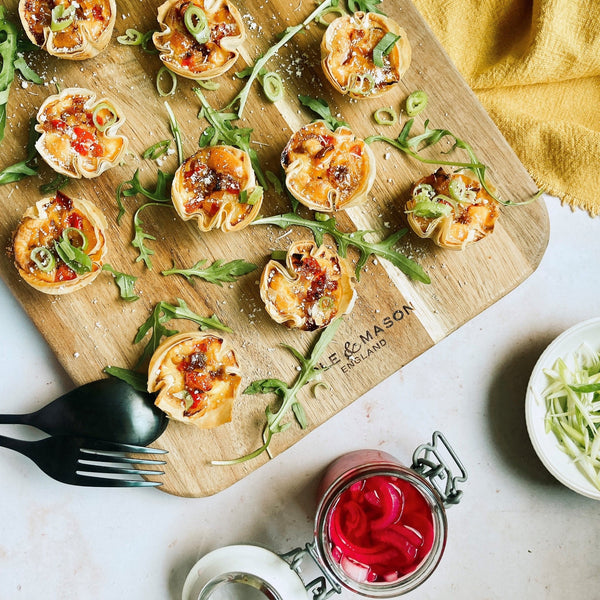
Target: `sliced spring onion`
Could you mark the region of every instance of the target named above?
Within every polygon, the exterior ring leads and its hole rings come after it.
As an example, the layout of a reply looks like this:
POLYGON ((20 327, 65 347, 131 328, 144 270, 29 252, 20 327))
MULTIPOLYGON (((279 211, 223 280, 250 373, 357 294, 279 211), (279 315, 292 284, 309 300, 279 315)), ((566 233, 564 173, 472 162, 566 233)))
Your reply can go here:
POLYGON ((184 14, 184 23, 187 30, 199 44, 206 44, 210 38, 210 29, 206 15, 204 11, 200 7, 190 3, 184 14))
POLYGON ((239 197, 239 203, 244 204, 255 205, 263 194, 263 189, 261 186, 257 186, 248 194, 248 190, 241 190, 239 197))
POLYGON ((385 125, 390 126, 396 124, 398 117, 396 111, 391 107, 384 107, 378 109, 374 112, 373 117, 375 121, 378 125, 385 125))
POLYGON ((117 36, 117 42, 123 45, 130 45, 134 46, 141 45, 145 34, 131 28, 126 29, 125 35, 117 36))
POLYGON ((350 84, 347 90, 348 92, 361 95, 366 95, 370 94, 373 90, 375 86, 375 81, 373 76, 369 72, 364 74, 358 74, 350 84), (365 82, 368 84, 365 90, 365 82))
POLYGON ((584 343, 573 354, 557 360, 551 369, 543 370, 549 382, 542 394, 546 404, 545 424, 548 432, 552 431, 556 435, 560 449, 570 456, 581 472, 600 490, 600 352, 595 352, 589 345, 584 343))
POLYGON ((449 215, 452 211, 452 207, 447 204, 430 200, 424 200, 416 203, 414 208, 408 212, 412 212, 415 216, 434 219, 449 215))
POLYGON ((326 213, 319 212, 315 212, 314 217, 316 221, 323 222, 327 221, 329 219, 329 215, 326 213))
POLYGON ((378 67, 384 67, 383 57, 390 54, 397 41, 402 37, 402 36, 387 32, 378 43, 373 50, 373 63, 378 67))
POLYGON ((320 309, 326 311, 334 307, 335 303, 334 299, 332 297, 328 296, 322 296, 317 302, 317 304, 320 309))
POLYGON ((178 123, 172 110, 169 104, 165 100, 165 107, 167 111, 169 119, 170 128, 173 134, 176 145, 179 163, 179 164, 183 163, 185 158, 183 154, 182 141, 181 134, 178 123))
POLYGON ((284 89, 282 80, 280 76, 277 72, 270 71, 265 74, 262 79, 262 85, 265 95, 269 101, 276 102, 282 99, 284 95, 284 89))
POLYGON ((285 261, 287 257, 287 252, 284 250, 273 250, 271 253, 271 258, 274 260, 281 261, 285 261))
POLYGON ((219 89, 220 85, 220 84, 214 81, 208 80, 205 81, 197 80, 196 79, 195 84, 202 88, 207 90, 212 91, 219 89))
POLYGON ((147 53, 152 54, 157 54, 160 52, 154 47, 153 40, 153 34, 158 31, 154 30, 150 30, 142 35, 141 46, 142 50, 147 53), (152 44, 151 49, 148 45, 152 44))
POLYGON ((425 91, 417 90, 409 95, 406 100, 406 111, 409 117, 413 117, 415 116, 424 110, 428 102, 428 97, 425 91))
POLYGON ((435 191, 432 185, 424 183, 418 183, 415 187, 412 193, 413 196, 418 196, 426 194, 431 198, 435 195, 435 191))
POLYGON ((55 266, 56 262, 54 256, 48 247, 37 247, 32 250, 30 254, 30 258, 36 265, 39 270, 45 273, 50 272, 55 266))
POLYGON ((177 79, 176 75, 165 66, 162 66, 159 70, 156 77, 156 88, 159 95, 163 97, 174 95, 177 87, 177 79), (170 78, 171 86, 168 90, 162 87, 161 83, 163 79, 168 79, 166 78, 170 78))
POLYGON ((75 247, 79 248, 83 251, 87 250, 89 244, 88 239, 84 232, 74 227, 68 227, 63 230, 62 235, 63 240, 64 240, 73 246, 73 233, 75 238, 79 237, 81 241, 80 245, 75 247))
POLYGON ((92 271, 92 263, 91 258, 80 249, 72 245, 68 240, 63 238, 63 239, 55 241, 55 250, 61 260, 78 275, 84 274, 92 271))
POLYGON ((456 177, 450 182, 449 187, 449 191, 450 197, 460 203, 473 203, 476 198, 476 194, 474 190, 467 189, 467 187, 464 181, 461 177, 456 177))
POLYGON ((92 115, 92 119, 95 126, 100 132, 103 132, 118 121, 118 116, 113 108, 107 102, 102 102, 94 108, 92 115), (109 115, 106 117, 100 115, 100 111, 108 111, 109 115))
POLYGON ((171 140, 163 140, 156 143, 145 150, 142 155, 142 158, 146 159, 155 160, 166 154, 171 144, 171 140))
POLYGON ((331 21, 326 20, 324 17, 331 14, 335 15, 334 19, 340 16, 344 16, 347 14, 341 7, 337 6, 331 6, 324 10, 316 17, 315 21, 319 24, 325 27, 328 27, 331 21))
POLYGON ((58 4, 51 10, 51 20, 50 29, 54 32, 62 31, 72 24, 75 18, 75 5, 71 5, 67 8, 62 4, 58 4))

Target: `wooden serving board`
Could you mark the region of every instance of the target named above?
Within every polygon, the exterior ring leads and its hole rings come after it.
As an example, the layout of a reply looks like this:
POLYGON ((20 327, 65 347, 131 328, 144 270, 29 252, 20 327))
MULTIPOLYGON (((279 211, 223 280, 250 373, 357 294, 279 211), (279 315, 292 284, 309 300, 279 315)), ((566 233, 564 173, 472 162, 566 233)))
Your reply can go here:
MULTIPOLYGON (((17 76, 10 95, 8 127, 0 158, 0 169, 23 158, 29 120, 47 96, 67 87, 84 86, 119 102, 128 120, 119 132, 129 137, 132 155, 121 165, 92 180, 71 182, 64 192, 91 200, 103 209, 109 222, 109 263, 116 269, 138 276, 136 287, 141 299, 131 304, 120 300, 112 277, 105 272, 91 285, 71 295, 54 297, 38 293, 21 280, 5 252, 0 260, 0 272, 77 385, 101 377, 105 365, 133 367, 142 348, 133 345, 134 336, 157 302, 184 299, 192 310, 206 317, 215 314, 235 331, 230 335, 244 373, 243 387, 258 378, 275 377, 291 383, 296 375, 296 362, 280 344, 289 344, 306 354, 316 334, 285 329, 268 318, 257 290, 260 271, 274 249, 286 249, 291 240, 310 237, 310 231, 252 226, 239 233, 200 233, 194 224, 182 222, 171 207, 153 207, 143 212, 144 229, 155 236, 152 271, 144 268, 131 244, 133 211, 144 199, 128 199, 128 212, 118 226, 115 188, 140 168, 142 184, 155 186, 157 164, 140 158, 141 151, 170 135, 164 103, 155 90, 155 77, 161 64, 157 56, 118 44, 115 38, 130 27, 143 31, 156 28, 155 14, 160 1, 121 0, 114 36, 107 50, 94 59, 79 63, 58 60, 38 51, 30 63, 46 79, 46 86, 24 85, 17 76), (193 286, 180 277, 160 275, 174 263, 189 268, 202 257, 208 260, 242 258, 259 266, 258 270, 222 287, 200 281, 193 286)), ((545 205, 541 202, 503 209, 494 235, 462 252, 442 250, 409 232, 397 247, 421 265, 431 277, 431 284, 414 283, 383 260, 369 260, 357 286, 358 300, 322 358, 328 390, 320 389, 316 398, 308 388, 300 394, 312 430, 513 289, 537 268, 547 244, 549 229, 545 205)), ((275 105, 266 101, 258 89, 252 89, 241 126, 254 127, 253 137, 263 168, 278 172, 279 155, 293 131, 312 119, 296 98, 299 93, 326 99, 335 115, 339 113, 360 137, 381 133, 395 138, 404 119, 394 127, 376 126, 371 116, 378 107, 392 106, 399 112, 407 95, 418 88, 427 91, 430 106, 416 120, 413 133, 422 131, 424 118, 470 142, 481 161, 491 166, 489 176, 505 200, 521 200, 536 192, 535 185, 438 43, 410 0, 386 0, 382 8, 406 29, 413 51, 412 64, 400 85, 381 98, 356 102, 334 92, 319 69, 319 44, 324 28, 312 23, 307 33, 298 35, 268 65, 283 76, 287 97, 275 105)), ((274 397, 242 395, 235 406, 232 422, 207 432, 173 422, 154 445, 169 450, 163 491, 193 498, 220 492, 270 459, 267 454, 233 467, 211 466, 210 460, 239 457, 260 446, 266 406, 274 397)), ((406 157, 387 145, 376 143, 377 179, 367 204, 338 215, 339 227, 374 230, 385 236, 407 225, 403 210, 410 183, 436 169, 406 157)), ((243 69, 275 42, 277 33, 304 20, 315 7, 309 0, 237 0, 249 34, 234 70, 243 69)), ((4 248, 26 208, 41 198, 37 187, 55 175, 43 164, 39 176, 1 188, 0 237, 4 248)), ((195 83, 179 78, 176 94, 168 99, 183 132, 185 156, 192 154, 207 123, 197 119, 199 103, 193 91, 195 83)), ((219 78, 220 89, 204 93, 213 107, 225 106, 243 84, 230 73, 219 78)), ((296 424, 272 439, 271 456, 279 454, 306 434, 296 424)), ((269 189, 261 213, 271 215, 290 211, 288 200, 269 189)), ((173 155, 160 168, 172 173, 178 165, 173 155)), ((181 331, 194 328, 192 323, 177 321, 170 326, 181 331)), ((16 0, 6 2, 11 17, 16 18, 16 0)))

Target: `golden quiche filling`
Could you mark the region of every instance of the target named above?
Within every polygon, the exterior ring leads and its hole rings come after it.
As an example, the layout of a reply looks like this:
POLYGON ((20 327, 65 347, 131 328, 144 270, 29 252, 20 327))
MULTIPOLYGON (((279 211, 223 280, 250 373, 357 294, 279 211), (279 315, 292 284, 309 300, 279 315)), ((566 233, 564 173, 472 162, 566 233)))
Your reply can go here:
POLYGON ((400 81, 411 63, 411 47, 405 30, 389 17, 374 13, 357 12, 352 15, 338 17, 327 28, 321 41, 321 61, 324 74, 336 90, 357 99, 380 96, 400 81))
POLYGON ((199 150, 185 161, 176 171, 172 186, 172 201, 179 215, 184 220, 195 219, 200 230, 205 232, 214 229, 220 229, 225 232, 243 229, 256 217, 262 204, 263 192, 262 188, 256 184, 249 154, 231 146, 209 146, 199 150))
POLYGON ((239 54, 238 49, 245 39, 245 31, 242 18, 237 8, 227 0, 168 0, 158 8, 158 20, 161 30, 153 35, 153 41, 160 54, 160 58, 165 65, 176 74, 195 80, 204 80, 216 77, 224 73, 233 66, 239 54))
POLYGON ((364 141, 355 137, 351 130, 346 127, 340 127, 333 132, 320 120, 303 127, 292 136, 282 153, 281 162, 286 178, 286 185, 291 194, 301 203, 311 209, 323 212, 332 212, 359 204, 365 201, 374 182, 376 173, 376 161, 371 149, 364 141))
POLYGON ((241 383, 241 376, 235 353, 226 340, 214 335, 198 332, 178 334, 168 338, 158 347, 151 359, 149 367, 148 392, 159 392, 155 404, 171 418, 203 428, 211 428, 230 421, 234 401, 238 396, 241 383))
POLYGON ((406 204, 406 211, 410 227, 422 238, 431 238, 438 246, 450 249, 461 250, 467 246, 484 238, 492 233, 499 214, 499 205, 481 185, 479 181, 461 173, 448 174, 441 168, 434 173, 423 178, 414 184, 411 191, 411 197, 406 204))
POLYGON ((97 100, 94 93, 83 88, 67 88, 57 95, 51 96, 45 100, 38 112, 36 129, 41 135, 36 143, 36 147, 40 155, 55 171, 73 178, 92 178, 98 176, 107 169, 117 165, 129 145, 126 137, 115 134, 125 120, 113 102, 106 99, 97 100))
POLYGON ((292 328, 297 328, 310 331, 326 327, 336 317, 350 312, 355 301, 354 280, 353 273, 347 262, 334 251, 324 246, 318 247, 311 241, 301 241, 294 244, 287 250, 286 267, 272 259, 263 270, 260 283, 260 294, 269 315, 277 322, 292 328))
POLYGON ((19 0, 19 14, 26 34, 33 43, 43 48, 51 55, 73 60, 81 60, 93 57, 105 48, 110 41, 116 17, 116 0, 19 0))
POLYGON ((81 199, 72 199, 58 191, 55 196, 42 199, 27 210, 13 235, 12 250, 15 264, 22 278, 35 289, 48 294, 65 294, 70 293, 90 283, 100 274, 106 250, 105 230, 107 226, 103 213, 91 202, 81 199))

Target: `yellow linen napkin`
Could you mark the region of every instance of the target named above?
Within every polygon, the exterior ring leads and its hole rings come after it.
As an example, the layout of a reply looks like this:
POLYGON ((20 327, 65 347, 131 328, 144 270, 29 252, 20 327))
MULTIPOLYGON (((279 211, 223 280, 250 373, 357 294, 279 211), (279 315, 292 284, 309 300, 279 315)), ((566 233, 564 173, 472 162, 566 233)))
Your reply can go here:
POLYGON ((597 0, 413 0, 445 49, 539 187, 571 206, 587 210, 593 217, 600 214, 600 63, 600 13, 597 0))

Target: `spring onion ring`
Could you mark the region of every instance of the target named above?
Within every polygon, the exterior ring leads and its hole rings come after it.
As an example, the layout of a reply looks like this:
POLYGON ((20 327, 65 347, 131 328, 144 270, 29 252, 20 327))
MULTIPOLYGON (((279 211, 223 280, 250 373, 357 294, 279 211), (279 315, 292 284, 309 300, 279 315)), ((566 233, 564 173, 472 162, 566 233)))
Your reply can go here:
POLYGON ((337 15, 333 18, 341 17, 339 16, 344 16, 347 14, 341 7, 337 6, 331 6, 321 12, 317 18, 316 16, 315 22, 325 27, 329 27, 330 21, 327 21, 324 17, 329 14, 337 15))
POLYGON ((63 230, 62 235, 63 240, 67 241, 69 244, 73 245, 71 238, 71 234, 73 233, 81 239, 81 246, 73 246, 79 248, 83 251, 87 250, 89 242, 87 236, 81 230, 74 227, 68 227, 63 230))
POLYGON ((45 273, 49 272, 55 267, 56 261, 51 251, 46 247, 36 247, 31 251, 30 258, 36 265, 39 270, 45 273))
POLYGON ((187 30, 194 39, 200 44, 206 44, 210 38, 210 29, 205 12, 199 7, 191 3, 190 3, 184 14, 184 23, 187 30))
POLYGON ((369 73, 364 74, 358 74, 354 79, 347 89, 350 93, 362 95, 367 95, 371 93, 375 87, 375 82, 374 77, 369 73), (364 89, 364 84, 365 80, 368 84, 367 89, 364 89))
POLYGON ((408 97, 406 101, 406 111, 409 117, 413 117, 415 116, 424 110, 428 102, 428 95, 423 91, 419 90, 411 93, 408 97))
POLYGON ((378 67, 383 67, 384 63, 383 58, 391 53, 394 46, 401 37, 402 36, 387 32, 378 43, 373 50, 373 63, 378 67))
POLYGON ((156 80, 156 88, 159 96, 164 97, 174 95, 177 87, 177 79, 176 75, 165 66, 162 66, 157 73, 156 80), (171 86, 168 90, 161 87, 161 82, 164 75, 168 75, 171 81, 171 86))
POLYGON ((144 34, 132 28, 127 28, 125 34, 117 37, 117 42, 123 45, 130 45, 134 46, 141 45, 144 37, 144 34))
POLYGON ((282 99, 284 94, 283 82, 280 76, 277 72, 270 71, 265 73, 261 82, 265 95, 269 101, 276 102, 282 99))
POLYGON ((102 102, 94 108, 92 115, 92 120, 95 126, 100 132, 104 132, 108 128, 116 123, 118 119, 118 116, 114 110, 107 102, 102 102), (109 117, 100 121, 99 114, 103 110, 109 110, 109 117))
POLYGON ((163 140, 154 144, 145 150, 142 154, 142 158, 146 159, 155 160, 166 154, 171 144, 171 140, 163 140))
POLYGON ((430 219, 434 219, 449 215, 452 210, 451 206, 442 202, 437 202, 433 200, 426 200, 417 202, 414 208, 410 211, 405 212, 411 212, 417 216, 430 219))
POLYGON ((51 10, 51 20, 50 29, 54 32, 62 31, 72 24, 75 18, 75 5, 71 5, 67 8, 62 4, 58 4, 51 10))
POLYGON ((391 107, 385 107, 377 109, 374 113, 373 117, 375 121, 378 125, 385 125, 389 126, 393 125, 397 123, 398 117, 396 111, 391 107))

